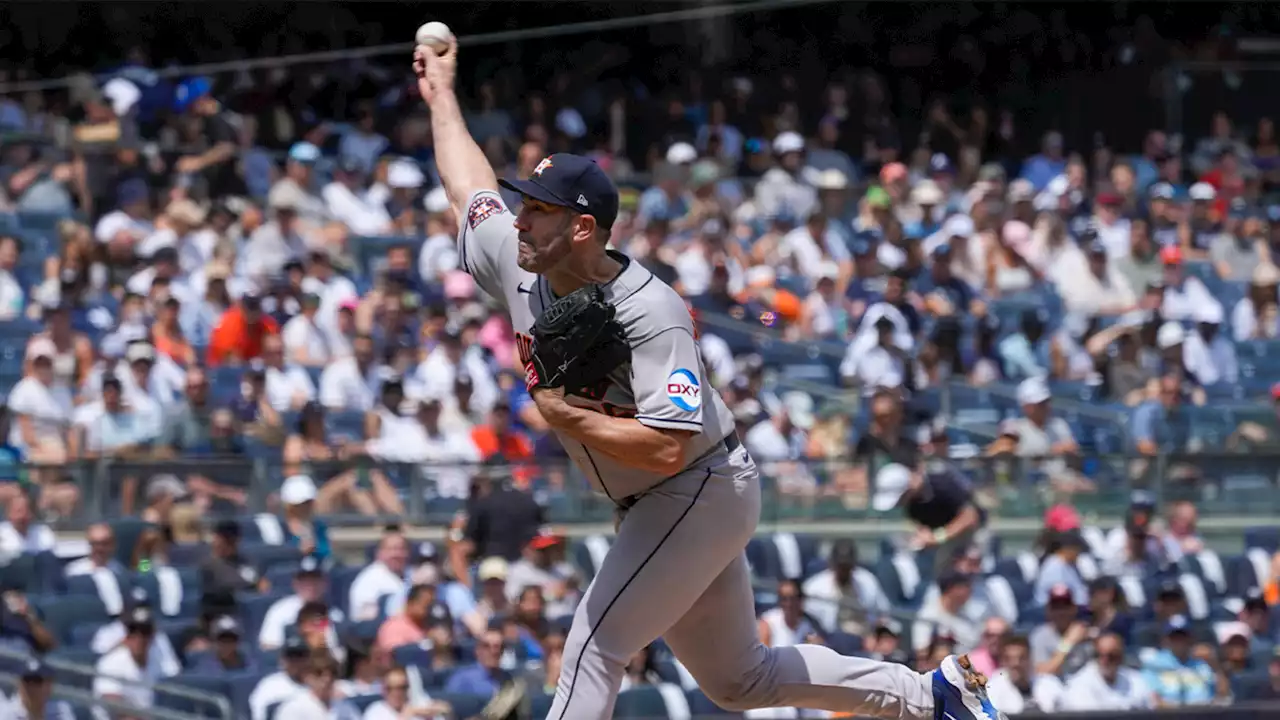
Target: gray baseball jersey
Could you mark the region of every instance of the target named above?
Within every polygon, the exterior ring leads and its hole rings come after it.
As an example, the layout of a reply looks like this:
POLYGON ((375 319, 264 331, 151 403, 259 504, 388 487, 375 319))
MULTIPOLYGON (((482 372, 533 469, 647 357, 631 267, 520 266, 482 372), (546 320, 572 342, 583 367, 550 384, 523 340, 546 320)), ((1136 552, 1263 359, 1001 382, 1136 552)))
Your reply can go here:
MULTIPOLYGON (((681 297, 638 264, 616 254, 626 267, 604 290, 614 305, 633 351, 632 363, 583 397, 570 396, 572 404, 615 416, 634 417, 646 426, 693 431, 687 468, 669 479, 619 464, 569 438, 560 437, 568 453, 602 492, 628 508, 612 547, 578 607, 566 644, 558 686, 548 720, 604 720, 611 718, 627 661, 647 645, 661 636, 712 701, 729 710, 794 706, 844 711, 896 720, 925 720, 934 717, 930 679, 899 665, 842 656, 819 644, 767 649, 758 639, 751 575, 743 552, 758 523, 761 498, 758 469, 733 432, 733 419, 718 394, 707 383, 690 316, 681 297)), ((479 191, 469 199, 459 235, 460 263, 486 292, 504 302, 512 317, 522 361, 530 360, 528 329, 553 298, 544 279, 518 268, 515 220, 497 191, 479 191)))

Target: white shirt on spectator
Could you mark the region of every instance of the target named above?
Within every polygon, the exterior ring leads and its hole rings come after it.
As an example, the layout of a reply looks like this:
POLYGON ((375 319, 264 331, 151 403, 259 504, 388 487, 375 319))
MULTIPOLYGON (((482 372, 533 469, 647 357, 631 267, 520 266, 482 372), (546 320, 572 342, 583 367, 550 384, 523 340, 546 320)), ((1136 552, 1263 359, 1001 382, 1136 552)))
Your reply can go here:
POLYGON ((318 366, 326 365, 332 358, 328 336, 313 319, 302 314, 298 314, 286 322, 281 330, 281 338, 285 348, 286 356, 292 360, 297 352, 304 351, 313 363, 318 366))
POLYGON ((373 407, 375 399, 375 390, 378 385, 377 367, 372 364, 367 372, 362 375, 354 357, 344 357, 328 365, 321 373, 319 387, 319 400, 325 407, 336 410, 365 411, 373 407))
POLYGON ((146 669, 138 665, 128 647, 121 645, 100 657, 96 664, 93 691, 95 697, 119 696, 125 703, 141 708, 150 708, 153 704, 154 695, 153 684, 171 675, 165 675, 162 666, 148 658, 146 669))
MULTIPOLYGON (((148 667, 155 665, 154 671, 163 677, 173 676, 181 672, 182 666, 167 635, 162 632, 156 632, 149 646, 148 655, 148 667)), ((126 637, 127 631, 122 621, 117 619, 100 627, 91 640, 90 647, 96 653, 104 655, 118 648, 126 637)))
POLYGON ((252 720, 266 720, 269 706, 284 702, 298 694, 305 693, 310 694, 304 685, 293 680, 284 671, 278 671, 265 677, 259 681, 249 696, 249 703, 252 720))
MULTIPOLYGON (((126 289, 145 298, 149 295, 156 276, 155 267, 147 267, 134 274, 126 281, 126 289)), ((193 303, 199 298, 194 293, 188 278, 182 275, 178 275, 170 279, 169 286, 169 295, 177 299, 182 305, 188 305, 193 303)))
POLYGON ((782 237, 782 246, 795 262, 798 272, 812 280, 816 280, 822 272, 822 264, 830 259, 838 262, 848 258, 848 251, 840 236, 831 228, 825 228, 822 238, 815 238, 807 225, 801 224, 782 237))
POLYGON ((281 271, 286 262, 293 258, 300 258, 308 252, 308 243, 294 228, 285 236, 277 221, 271 221, 254 230, 248 240, 243 246, 237 260, 236 275, 257 278, 265 278, 281 271))
POLYGON ((478 346, 466 349, 456 364, 451 361, 445 348, 441 346, 434 349, 418 367, 414 377, 420 385, 424 398, 442 400, 453 395, 457 373, 464 372, 472 381, 472 406, 486 412, 492 406, 500 393, 478 346))
POLYGON ((308 689, 293 695, 281 704, 275 715, 275 720, 314 720, 332 717, 331 709, 324 704, 308 689))
POLYGON ((436 494, 441 497, 467 498, 470 482, 470 466, 481 462, 480 452, 469 434, 437 427, 436 435, 430 434, 424 426, 414 418, 405 418, 403 422, 393 422, 390 429, 384 419, 379 437, 366 442, 366 449, 371 458, 388 462, 423 463, 421 470, 427 479, 434 481, 436 494))
MULTIPOLYGON (((283 646, 287 629, 296 624, 298 615, 305 602, 296 594, 282 598, 271 605, 264 617, 258 640, 259 646, 264 650, 272 650, 283 646)), ((339 662, 345 658, 345 649, 338 640, 334 624, 344 621, 344 614, 336 608, 331 608, 330 617, 332 622, 326 632, 327 644, 339 662)))
POLYGON ((373 562, 362 570, 353 580, 349 595, 349 609, 352 620, 356 622, 378 618, 379 603, 382 596, 401 592, 405 586, 404 578, 391 571, 386 565, 380 562, 373 562))
POLYGON ((295 398, 300 397, 306 402, 313 400, 316 395, 316 388, 307 371, 299 366, 286 363, 283 369, 272 367, 265 368, 264 379, 266 397, 272 408, 279 412, 285 412, 296 409, 295 398))
POLYGON ((419 273, 423 281, 429 283, 439 282, 446 273, 458 268, 457 239, 446 234, 437 234, 428 237, 421 248, 418 264, 419 273))
POLYGON ((1166 286, 1161 307, 1161 317, 1167 321, 1180 321, 1191 320, 1197 315, 1198 308, 1208 305, 1220 305, 1199 278, 1193 277, 1185 277, 1181 287, 1166 286))
POLYGON ((0 321, 12 320, 21 314, 25 305, 25 295, 21 286, 9 271, 0 269, 0 321))
MULTIPOLYGON (((12 414, 27 416, 31 421, 33 434, 37 438, 59 438, 71 419, 73 406, 70 391, 60 385, 46 386, 34 377, 29 376, 22 379, 12 389, 5 403, 12 414)), ((19 423, 16 418, 11 421, 9 444, 20 450, 28 448, 23 440, 19 423)))
POLYGON ((1119 711, 1148 709, 1154 707, 1153 694, 1139 671, 1124 667, 1120 667, 1114 686, 1105 682, 1095 661, 1091 661, 1076 673, 1067 679, 1058 709, 1065 711, 1119 711))
POLYGON ((772 419, 767 418, 758 422, 748 430, 742 440, 753 458, 761 462, 793 460, 791 443, 780 433, 772 419))
POLYGON ((386 233, 392 222, 385 206, 371 202, 365 197, 358 195, 345 185, 335 181, 325 186, 321 193, 328 209, 335 219, 345 224, 355 235, 378 235, 386 233))
POLYGON ((1086 266, 1078 268, 1075 272, 1057 274, 1056 288, 1062 297, 1067 311, 1088 316, 1116 314, 1130 309, 1136 304, 1136 296, 1128 281, 1122 273, 1109 263, 1106 269, 1104 278, 1100 278, 1086 266))
POLYGON ((1238 362, 1234 346, 1220 330, 1211 343, 1207 343, 1197 330, 1187 332, 1182 348, 1183 362, 1187 370, 1204 386, 1214 385, 1220 383, 1235 384, 1238 380, 1238 362))
MULTIPOLYGON (((369 706, 361 717, 361 720, 400 720, 402 715, 393 710, 389 704, 384 700, 378 700, 369 706)), ((418 715, 423 720, 441 720, 444 716, 437 715, 429 717, 418 715)), ((424 698, 414 704, 424 704, 431 701, 424 691, 424 698)))
MULTIPOLYGON (((1028 704, 1022 694, 1013 684, 1005 672, 997 672, 991 676, 988 686, 988 694, 993 705, 999 708, 1001 713, 1008 715, 1020 714, 1028 710, 1028 704)), ((1044 712, 1052 712, 1058 708, 1064 689, 1062 681, 1055 676, 1037 674, 1032 678, 1030 692, 1034 709, 1044 712)))
POLYGON ((56 543, 56 537, 51 528, 43 523, 32 521, 28 527, 25 534, 21 533, 8 521, 0 522, 0 556, 11 557, 26 553, 31 554, 52 550, 56 543))
POLYGON ((895 356, 879 345, 873 346, 860 353, 851 352, 855 346, 851 344, 850 349, 840 367, 841 375, 859 381, 865 388, 894 388, 902 386, 905 380, 907 369, 902 359, 895 356))
POLYGON ((110 452, 122 447, 150 442, 159 437, 163 428, 163 419, 159 406, 144 395, 136 394, 125 400, 125 405, 119 413, 108 413, 102 400, 96 400, 77 408, 73 416, 73 424, 84 429, 84 449, 96 453, 110 452))
POLYGON ((316 325, 330 334, 331 338, 338 333, 337 322, 338 307, 346 300, 359 300, 359 294, 353 282, 344 276, 335 274, 326 281, 312 276, 304 277, 300 288, 305 292, 315 294, 320 297, 320 303, 315 320, 316 325))
POLYGON ((698 342, 706 366, 710 373, 713 387, 721 388, 731 382, 735 376, 737 371, 732 350, 726 341, 719 336, 709 333, 701 333, 698 342))
POLYGON ((1105 246, 1108 259, 1112 260, 1129 256, 1131 252, 1131 232, 1129 219, 1121 218, 1109 225, 1101 222, 1093 223, 1099 241, 1105 246))
POLYGON ((868 617, 859 619, 867 628, 876 616, 889 614, 891 606, 877 578, 866 568, 854 567, 849 588, 842 588, 837 584, 834 571, 830 569, 824 569, 803 583, 804 610, 829 633, 838 629, 838 619, 843 602, 849 602, 852 607, 864 612, 868 617))

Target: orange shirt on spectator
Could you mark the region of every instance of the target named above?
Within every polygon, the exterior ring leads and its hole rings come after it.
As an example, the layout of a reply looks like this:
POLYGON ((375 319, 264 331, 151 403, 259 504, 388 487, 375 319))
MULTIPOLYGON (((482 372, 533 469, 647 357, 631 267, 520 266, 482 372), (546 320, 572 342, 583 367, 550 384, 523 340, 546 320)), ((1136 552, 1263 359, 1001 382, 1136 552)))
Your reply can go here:
POLYGON ((262 341, 266 336, 279 334, 278 324, 269 316, 261 313, 259 322, 254 326, 250 326, 245 318, 241 308, 238 304, 224 312, 211 334, 207 362, 209 366, 221 365, 235 358, 242 362, 261 356, 262 341))
POLYGON ((521 433, 512 431, 505 432, 500 437, 487 423, 474 427, 471 433, 472 440, 479 451, 482 460, 486 461, 496 456, 501 456, 514 465, 520 465, 513 469, 512 474, 519 487, 526 487, 533 478, 534 473, 531 464, 523 464, 533 459, 534 447, 530 439, 521 433))
POLYGON ((167 356, 179 364, 184 366, 194 363, 196 359, 192 345, 180 334, 169 334, 160 323, 155 323, 152 328, 152 336, 155 348, 161 354, 167 356))

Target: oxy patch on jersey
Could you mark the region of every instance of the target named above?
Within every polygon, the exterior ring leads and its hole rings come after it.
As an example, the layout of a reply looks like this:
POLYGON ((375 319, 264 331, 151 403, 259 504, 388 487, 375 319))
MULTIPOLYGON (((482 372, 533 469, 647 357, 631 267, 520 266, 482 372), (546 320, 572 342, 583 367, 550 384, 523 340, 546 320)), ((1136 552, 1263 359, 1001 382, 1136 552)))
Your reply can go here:
POLYGON ((694 373, 687 369, 681 368, 673 371, 668 377, 666 388, 668 397, 676 407, 687 412, 693 412, 700 408, 702 402, 700 385, 694 373))
POLYGON ((504 210, 502 204, 494 197, 481 195, 475 198, 468 210, 467 217, 467 221, 471 229, 475 230, 480 223, 492 216, 500 213, 504 210))

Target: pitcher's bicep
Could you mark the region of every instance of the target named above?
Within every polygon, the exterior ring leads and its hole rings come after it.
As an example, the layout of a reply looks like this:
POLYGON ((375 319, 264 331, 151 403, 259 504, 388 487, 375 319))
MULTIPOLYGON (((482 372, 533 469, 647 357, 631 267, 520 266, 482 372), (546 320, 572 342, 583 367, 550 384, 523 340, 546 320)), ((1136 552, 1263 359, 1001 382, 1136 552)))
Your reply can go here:
POLYGON ((515 216, 506 206, 500 194, 492 190, 480 190, 473 194, 465 207, 464 216, 458 218, 459 230, 457 245, 460 266, 473 277, 480 288, 495 298, 504 299, 504 290, 511 283, 519 270, 516 261, 517 242, 514 224, 515 216))

